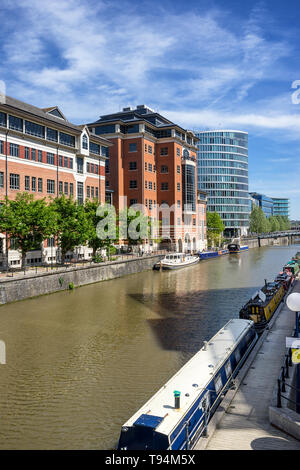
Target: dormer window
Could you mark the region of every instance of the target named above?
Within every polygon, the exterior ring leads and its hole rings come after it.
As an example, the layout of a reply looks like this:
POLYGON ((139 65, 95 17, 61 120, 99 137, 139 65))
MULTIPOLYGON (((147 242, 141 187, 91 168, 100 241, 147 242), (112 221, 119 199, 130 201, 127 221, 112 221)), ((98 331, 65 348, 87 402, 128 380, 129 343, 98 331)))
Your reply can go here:
POLYGON ((85 133, 82 137, 82 148, 88 150, 88 139, 85 133))

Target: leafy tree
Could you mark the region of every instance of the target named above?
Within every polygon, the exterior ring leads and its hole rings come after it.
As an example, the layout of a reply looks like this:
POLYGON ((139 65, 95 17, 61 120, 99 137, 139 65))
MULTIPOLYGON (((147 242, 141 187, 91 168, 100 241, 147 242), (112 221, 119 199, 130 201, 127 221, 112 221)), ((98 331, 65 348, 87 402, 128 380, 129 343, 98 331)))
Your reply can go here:
POLYGON ((272 232, 276 232, 280 230, 280 224, 276 217, 275 216, 271 216, 269 217, 270 231, 272 232))
POLYGON ((73 200, 62 195, 62 196, 53 200, 50 205, 54 210, 56 214, 57 223, 56 226, 57 228, 56 233, 61 251, 61 262, 64 264, 67 251, 73 251, 76 246, 85 245, 89 235, 89 226, 84 206, 73 200))
POLYGON ((220 216, 217 212, 207 212, 207 237, 209 246, 213 246, 218 242, 220 241, 220 237, 225 228, 225 226, 220 216))
POLYGON ((118 236, 115 213, 112 213, 111 206, 105 205, 100 206, 97 200, 90 201, 86 199, 84 208, 87 220, 87 243, 93 250, 93 257, 95 257, 97 250, 101 248, 109 248, 109 252, 111 253, 113 247, 113 243, 117 241, 118 236))
POLYGON ((27 252, 41 246, 43 240, 53 235, 56 225, 56 218, 54 212, 50 206, 46 203, 45 199, 34 199, 33 194, 23 193, 18 193, 15 200, 6 199, 3 203, 0 215, 0 230, 7 233, 8 237, 17 239, 18 245, 21 252, 22 262, 22 268, 25 268, 25 261, 27 252))
POLYGON ((142 213, 142 212, 131 207, 123 209, 119 213, 119 239, 127 239, 129 245, 137 245, 142 244, 145 239, 151 239, 151 221, 149 216, 142 213))
POLYGON ((270 230, 270 224, 263 211, 260 207, 256 206, 254 206, 251 212, 250 217, 250 226, 249 228, 251 233, 262 233, 269 232, 270 230))

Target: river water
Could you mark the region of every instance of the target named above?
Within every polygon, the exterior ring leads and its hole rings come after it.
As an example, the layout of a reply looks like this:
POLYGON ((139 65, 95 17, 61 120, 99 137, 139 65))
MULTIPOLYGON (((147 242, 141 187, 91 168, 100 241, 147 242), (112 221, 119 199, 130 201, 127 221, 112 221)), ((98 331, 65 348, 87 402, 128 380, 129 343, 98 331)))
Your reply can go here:
POLYGON ((264 284, 264 279, 272 280, 286 262, 300 249, 300 245, 254 248, 248 252, 202 261, 197 265, 174 272, 149 271, 91 285, 69 291, 61 292, 0 307, 0 339, 6 343, 6 365, 0 365, 0 449, 111 449, 116 445, 121 425, 194 354, 202 347, 203 341, 211 338, 229 319, 238 317, 239 310, 257 288, 264 284))

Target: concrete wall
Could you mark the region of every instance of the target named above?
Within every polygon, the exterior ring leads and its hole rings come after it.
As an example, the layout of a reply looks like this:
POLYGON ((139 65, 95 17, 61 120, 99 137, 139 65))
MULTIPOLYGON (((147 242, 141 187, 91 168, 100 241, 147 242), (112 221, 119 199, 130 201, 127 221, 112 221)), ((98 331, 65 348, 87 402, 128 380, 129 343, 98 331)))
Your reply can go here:
POLYGON ((291 239, 288 237, 279 237, 277 238, 259 238, 261 239, 255 238, 244 238, 242 243, 248 245, 250 249, 251 248, 255 248, 261 246, 270 246, 283 245, 287 245, 291 243, 291 239))
POLYGON ((163 257, 158 255, 124 261, 118 261, 85 267, 70 268, 58 271, 39 274, 28 274, 24 277, 19 279, 15 278, 9 278, 5 279, 0 282, 0 304, 4 304, 54 292, 69 289, 69 284, 73 283, 75 287, 81 286, 101 281, 115 278, 152 269, 153 265, 163 257))

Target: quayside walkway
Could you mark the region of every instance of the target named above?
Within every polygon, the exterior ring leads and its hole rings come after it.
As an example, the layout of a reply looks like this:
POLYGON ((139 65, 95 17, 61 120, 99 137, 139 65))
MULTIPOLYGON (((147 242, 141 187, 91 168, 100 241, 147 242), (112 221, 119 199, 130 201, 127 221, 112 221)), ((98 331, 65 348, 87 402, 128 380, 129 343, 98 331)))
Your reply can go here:
MULTIPOLYGON (((272 426, 269 420, 269 408, 274 390, 283 364, 286 351, 285 344, 285 336, 291 336, 295 325, 295 314, 283 303, 272 322, 268 331, 264 332, 263 337, 247 361, 247 370, 242 379, 239 387, 228 407, 222 407, 226 410, 220 420, 213 429, 208 430, 209 434, 208 438, 201 438, 194 450, 300 450, 300 441, 272 426)), ((300 280, 296 280, 292 292, 300 292, 300 280)))

